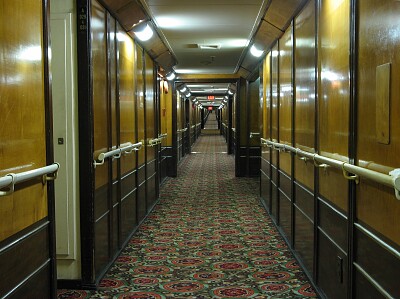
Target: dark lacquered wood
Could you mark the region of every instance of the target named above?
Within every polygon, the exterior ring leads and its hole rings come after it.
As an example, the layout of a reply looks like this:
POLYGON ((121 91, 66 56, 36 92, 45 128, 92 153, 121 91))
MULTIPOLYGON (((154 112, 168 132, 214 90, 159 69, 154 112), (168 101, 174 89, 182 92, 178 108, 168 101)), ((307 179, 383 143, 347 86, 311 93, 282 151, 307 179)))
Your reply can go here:
MULTIPOLYGON (((316 71, 316 45, 314 41, 316 33, 315 26, 316 17, 315 16, 315 0, 309 2, 299 15, 295 19, 295 76, 295 133, 294 131, 295 146, 304 150, 314 152, 315 136, 315 119, 316 113, 315 109, 316 71)), ((309 163, 307 164, 295 158, 295 180, 302 184, 311 190, 314 190, 314 166, 309 163)))
POLYGON ((38 284, 38 290, 43 292, 43 297, 48 298, 50 297, 49 279, 50 275, 46 277, 39 277, 44 280, 40 282, 34 274, 44 266, 49 267, 49 225, 48 220, 46 218, 20 231, 7 241, 0 242, 0 262, 1 266, 0 277, 0 294, 1 298, 16 287, 29 296, 28 290, 24 287, 17 285, 28 278, 28 283, 32 281, 34 284, 38 284), (32 275, 34 277, 28 277, 32 275))
POLYGON ((280 226, 285 234, 287 239, 289 243, 292 238, 292 204, 291 199, 287 197, 285 193, 283 193, 280 189, 279 200, 280 198, 279 215, 279 222, 280 226))
MULTIPOLYGON (((399 56, 400 44, 398 38, 400 31, 400 22, 398 16, 400 12, 399 2, 393 1, 387 1, 368 0, 359 2, 359 35, 358 42, 359 46, 357 99, 358 103, 357 111, 358 117, 357 152, 358 164, 368 167, 386 166, 388 167, 378 167, 377 171, 386 172, 392 168, 398 168, 400 164, 399 149, 400 128, 398 122, 400 115, 398 83, 400 79, 400 61, 399 56), (390 130, 390 143, 386 145, 378 142, 376 135, 376 92, 382 82, 376 82, 376 67, 387 63, 391 63, 390 96, 390 120, 388 119, 390 130)), ((393 189, 384 187, 364 180, 357 188, 357 218, 399 245, 400 245, 400 205, 394 196, 393 189)))
MULTIPOLYGON (((355 238, 355 246, 356 250, 354 260, 355 263, 360 267, 389 294, 394 298, 400 298, 400 291, 398 283, 398 278, 400 275, 400 266, 399 251, 390 251, 375 240, 368 234, 357 227, 354 234, 355 238)), ((371 231, 370 234, 374 235, 371 231)), ((381 242, 385 243, 382 239, 381 242)), ((377 289, 377 286, 373 287, 377 289)))
POLYGON ((370 281, 364 276, 362 272, 357 269, 355 270, 354 279, 354 298, 359 299, 371 298, 372 299, 387 299, 387 296, 386 296, 378 291, 370 281))
POLYGON ((95 260, 95 269, 94 269, 96 277, 100 277, 103 273, 109 263, 110 258, 109 241, 110 233, 109 229, 110 213, 108 210, 103 216, 95 221, 94 230, 95 254, 94 258, 95 260))
POLYGON ((294 241, 294 249, 298 254, 301 260, 304 265, 305 269, 309 274, 313 274, 314 238, 314 228, 313 224, 308 217, 305 216, 299 209, 295 208, 294 211, 294 219, 296 226, 294 241))
POLYGON ((320 198, 318 202, 319 206, 319 210, 318 221, 320 229, 331 239, 336 243, 343 252, 347 252, 348 245, 347 234, 347 220, 346 216, 336 209, 321 199, 320 198))
MULTIPOLYGON (((350 93, 349 76, 350 27, 349 23, 350 19, 350 0, 344 0, 339 3, 336 1, 331 1, 321 2, 320 15, 319 30, 319 51, 320 77, 318 94, 319 98, 319 133, 318 137, 319 141, 319 148, 321 155, 338 154, 344 158, 348 157, 348 153, 350 93)), ((333 171, 329 171, 325 172, 321 170, 319 173, 319 191, 322 196, 341 208, 347 211, 348 207, 348 182, 343 176, 341 172, 333 171)))
POLYGON ((137 226, 136 207, 137 203, 136 202, 136 189, 121 199, 121 231, 122 239, 125 240, 129 237, 132 232, 133 228, 137 226))
POLYGON ((347 267, 348 260, 347 255, 342 252, 322 231, 318 231, 319 236, 318 257, 318 284, 324 292, 327 298, 346 298, 348 275, 347 267))
POLYGON ((292 198, 292 184, 291 177, 280 171, 279 172, 279 186, 283 193, 291 200, 292 198))
POLYGON ((296 206, 311 220, 314 219, 314 194, 309 190, 308 190, 301 185, 295 183, 295 202, 296 206))

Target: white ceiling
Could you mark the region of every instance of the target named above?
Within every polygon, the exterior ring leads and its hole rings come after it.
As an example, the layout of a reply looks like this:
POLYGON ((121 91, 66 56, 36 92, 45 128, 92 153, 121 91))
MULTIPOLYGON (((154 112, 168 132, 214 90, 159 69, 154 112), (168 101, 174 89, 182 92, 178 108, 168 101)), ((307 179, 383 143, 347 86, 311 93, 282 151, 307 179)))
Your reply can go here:
POLYGON ((268 0, 184 0, 141 0, 152 18, 162 36, 177 59, 178 63, 174 68, 176 73, 206 74, 235 74, 246 52, 249 42, 256 31, 265 10, 268 0), (209 45, 217 49, 201 49, 197 45, 209 45))

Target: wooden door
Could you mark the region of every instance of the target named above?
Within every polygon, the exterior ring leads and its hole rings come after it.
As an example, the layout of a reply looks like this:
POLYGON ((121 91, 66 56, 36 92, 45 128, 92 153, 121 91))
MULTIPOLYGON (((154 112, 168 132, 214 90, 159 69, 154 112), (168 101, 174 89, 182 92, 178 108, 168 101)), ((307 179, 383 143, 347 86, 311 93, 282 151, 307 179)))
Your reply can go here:
MULTIPOLYGON (((50 80, 48 50, 48 1, 33 0, 10 1, 0 0, 0 43, 0 70, 0 110, 2 114, 0 118, 0 181, 10 179, 14 182, 23 173, 41 168, 53 163, 52 146, 50 80)), ((54 200, 54 191, 52 182, 42 180, 42 176, 35 176, 20 184, 9 183, 0 190, 0 298, 55 298, 55 283, 54 200)))

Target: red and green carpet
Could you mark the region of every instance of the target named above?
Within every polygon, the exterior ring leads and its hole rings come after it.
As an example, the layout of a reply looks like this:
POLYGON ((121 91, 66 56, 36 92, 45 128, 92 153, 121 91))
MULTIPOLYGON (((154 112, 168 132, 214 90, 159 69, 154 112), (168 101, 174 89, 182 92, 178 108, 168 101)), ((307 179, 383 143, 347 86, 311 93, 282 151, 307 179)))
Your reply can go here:
POLYGON ((193 149, 196 154, 191 154, 180 164, 177 178, 169 178, 162 187, 159 204, 155 208, 103 279, 98 291, 58 290, 58 298, 113 298, 117 299, 148 298, 156 299, 167 298, 317 298, 316 294, 267 214, 259 202, 259 180, 252 178, 236 178, 234 174, 234 157, 218 152, 226 147, 222 136, 209 135, 200 137, 193 149))

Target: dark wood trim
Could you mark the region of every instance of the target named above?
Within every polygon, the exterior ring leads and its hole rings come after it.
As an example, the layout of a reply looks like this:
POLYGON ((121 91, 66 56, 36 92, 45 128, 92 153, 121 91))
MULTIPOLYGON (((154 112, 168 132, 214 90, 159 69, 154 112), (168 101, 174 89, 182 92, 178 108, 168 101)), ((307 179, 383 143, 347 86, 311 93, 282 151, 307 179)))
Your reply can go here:
MULTIPOLYGON (((142 75, 143 89, 144 117, 144 140, 146 144, 149 137, 150 138, 148 135, 147 128, 147 87, 146 66, 147 68, 146 61, 146 54, 148 55, 146 51, 145 52, 144 47, 142 47, 142 75)), ((145 193, 144 204, 146 208, 146 212, 147 210, 148 203, 147 188, 147 172, 148 172, 147 168, 148 152, 150 149, 146 146, 144 147, 145 153, 144 167, 145 177, 145 193)))
POLYGON ((172 86, 172 106, 171 104, 172 112, 172 150, 170 153, 171 157, 169 165, 170 167, 167 168, 167 175, 171 177, 175 177, 177 176, 178 158, 178 142, 177 137, 178 139, 177 126, 177 101, 178 101, 176 93, 177 87, 177 83, 179 82, 175 82, 172 86))
MULTIPOLYGON (((119 96, 120 92, 120 55, 116 55, 120 50, 118 41, 116 37, 117 36, 119 23, 114 19, 115 25, 114 37, 115 49, 115 57, 112 58, 115 60, 115 75, 116 79, 115 86, 116 123, 116 134, 117 138, 116 142, 119 146, 121 142, 121 128, 120 121, 121 123, 120 114, 120 100, 119 96)), ((118 179, 117 188, 117 197, 119 205, 118 218, 119 218, 118 223, 120 228, 118 231, 118 242, 119 246, 122 246, 123 239, 122 238, 122 215, 121 211, 122 195, 122 176, 121 159, 117 159, 117 181, 118 179)), ((137 152, 134 153, 137 155, 137 152)), ((136 140, 133 142, 137 142, 136 140)))
POLYGON ((90 288, 95 284, 94 261, 94 178, 93 157, 93 80, 91 66, 91 0, 76 0, 77 10, 78 14, 77 21, 78 34, 77 39, 78 81, 78 105, 79 137, 79 146, 80 144, 79 157, 80 197, 86 199, 80 201, 81 252, 81 264, 82 286, 90 288))
POLYGON ((241 81, 245 79, 241 78, 237 81, 236 88, 236 107, 235 112, 236 110, 235 119, 235 150, 235 176, 238 177, 243 176, 240 165, 240 145, 241 137, 240 139, 241 128, 240 123, 241 125, 240 109, 241 105, 240 104, 240 95, 242 86, 241 85, 241 81))
MULTIPOLYGON (((112 148, 112 121, 111 92, 111 75, 111 62, 110 39, 111 17, 110 13, 106 9, 105 13, 106 29, 106 41, 107 61, 106 65, 107 85, 107 129, 108 149, 112 148)), ((112 193, 112 185, 113 181, 112 176, 113 161, 111 161, 107 164, 108 168, 108 180, 107 201, 109 213, 108 228, 108 252, 109 256, 112 254, 113 250, 114 237, 113 233, 114 229, 113 210, 112 193)))
MULTIPOLYGON (((354 0, 350 0, 350 31, 350 59, 349 63, 350 69, 350 105, 349 142, 349 162, 355 164, 357 157, 357 117, 358 119, 357 110, 357 76, 358 54, 358 50, 357 33, 359 29, 357 21, 358 13, 358 1, 354 0)), ((349 181, 348 210, 348 255, 349 259, 348 266, 348 288, 347 292, 348 298, 353 298, 354 294, 354 282, 355 270, 353 266, 355 259, 356 250, 355 247, 356 245, 354 224, 356 219, 356 185, 354 181, 349 181)))
MULTIPOLYGON (((45 111, 46 157, 46 164, 48 165, 54 163, 53 134, 53 117, 52 94, 52 84, 50 66, 51 41, 50 36, 50 0, 42 0, 43 30, 43 43, 44 71, 43 69, 44 77, 44 91, 45 111)), ((48 230, 49 236, 49 250, 50 266, 49 264, 50 275, 49 279, 50 285, 50 297, 55 297, 56 295, 57 274, 56 269, 56 239, 55 216, 55 198, 54 181, 47 181, 47 199, 49 226, 48 230)))
POLYGON ((246 157, 245 174, 246 176, 250 176, 250 148, 249 150, 250 139, 249 135, 250 129, 251 101, 250 96, 251 96, 250 91, 250 83, 247 79, 245 82, 245 88, 246 88, 245 92, 246 112, 246 119, 245 117, 246 123, 246 132, 245 137, 245 144, 240 145, 245 146, 246 150, 246 157))
MULTIPOLYGON (((315 55, 315 66, 314 89, 315 101, 314 138, 314 147, 316 152, 319 153, 319 99, 318 95, 319 83, 319 44, 320 40, 319 35, 319 19, 320 15, 319 10, 321 0, 315 0, 314 14, 315 18, 314 28, 315 38, 314 40, 316 45, 314 49, 315 55)), ((314 230, 314 250, 313 273, 313 277, 318 285, 318 254, 319 248, 318 227, 319 207, 318 203, 319 185, 319 169, 314 167, 314 230)))
MULTIPOLYGON (((296 28, 295 17, 292 21, 292 67, 292 98, 292 128, 291 145, 295 148, 296 117, 295 118, 296 112, 296 63, 295 59, 296 41, 295 36, 296 38, 296 28)), ((294 180, 295 176, 295 155, 291 152, 291 166, 292 164, 291 171, 291 202, 292 200, 291 209, 291 238, 290 242, 292 246, 294 243, 295 226, 294 217, 294 212, 295 190, 294 180)))
POLYGON ((21 293, 25 296, 33 291, 27 285, 35 284, 39 285, 37 291, 42 292, 43 298, 51 298, 56 294, 52 293, 56 290, 56 280, 53 280, 55 274, 51 273, 51 269, 53 261, 50 255, 51 241, 50 233, 52 224, 49 218, 46 217, 42 219, 18 232, 12 236, 0 242, 0 262, 2 269, 8 276, 0 282, 0 298, 23 298, 16 295, 21 293), (38 273, 42 271, 44 268, 48 268, 48 273, 44 276, 38 278, 38 273))

